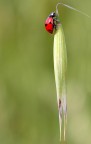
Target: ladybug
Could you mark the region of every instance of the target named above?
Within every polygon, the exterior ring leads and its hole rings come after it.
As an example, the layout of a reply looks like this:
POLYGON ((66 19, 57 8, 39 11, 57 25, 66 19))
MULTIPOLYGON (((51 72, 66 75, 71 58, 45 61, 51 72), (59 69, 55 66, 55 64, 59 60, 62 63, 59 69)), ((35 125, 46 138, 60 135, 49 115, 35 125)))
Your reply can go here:
POLYGON ((54 12, 52 12, 48 17, 45 22, 45 28, 48 32, 52 34, 54 30, 55 28, 56 30, 56 13, 54 12))

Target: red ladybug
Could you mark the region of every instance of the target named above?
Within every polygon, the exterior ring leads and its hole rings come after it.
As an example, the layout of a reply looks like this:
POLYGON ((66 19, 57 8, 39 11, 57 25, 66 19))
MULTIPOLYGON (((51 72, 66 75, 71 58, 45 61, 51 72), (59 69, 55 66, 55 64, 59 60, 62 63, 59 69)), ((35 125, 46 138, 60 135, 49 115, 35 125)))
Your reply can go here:
POLYGON ((56 19, 56 13, 54 12, 52 12, 48 17, 45 22, 45 28, 48 32, 52 34, 54 30, 55 27, 56 29, 56 23, 55 25, 56 19))

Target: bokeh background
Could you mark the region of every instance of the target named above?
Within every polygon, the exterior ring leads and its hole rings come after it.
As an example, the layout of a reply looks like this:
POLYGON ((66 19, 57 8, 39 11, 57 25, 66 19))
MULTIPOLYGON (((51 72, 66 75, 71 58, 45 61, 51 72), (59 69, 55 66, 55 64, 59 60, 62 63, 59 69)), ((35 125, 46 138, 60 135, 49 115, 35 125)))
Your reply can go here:
MULTIPOLYGON (((55 7, 58 1, 59 0, 40 0, 36 1, 32 0, 0 0, 0 144, 59 144, 59 128, 56 95, 54 76, 53 65, 53 35, 48 34, 45 30, 44 25, 45 20, 49 14, 53 11, 55 11, 55 7)), ((91 144, 91 19, 84 16, 65 7, 59 6, 59 10, 61 22, 64 30, 67 48, 68 61, 67 82, 67 90, 68 112, 67 140, 67 144, 91 144)), ((68 0, 70 1, 64 0, 63 2, 72 6, 85 12, 91 16, 91 0, 68 0)))

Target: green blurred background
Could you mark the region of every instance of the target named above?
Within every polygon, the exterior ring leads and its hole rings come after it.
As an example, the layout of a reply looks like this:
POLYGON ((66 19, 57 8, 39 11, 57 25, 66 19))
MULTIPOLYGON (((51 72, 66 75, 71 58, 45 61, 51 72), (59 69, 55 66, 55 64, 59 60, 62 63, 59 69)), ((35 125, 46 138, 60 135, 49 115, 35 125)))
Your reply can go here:
MULTIPOLYGON (((56 95, 54 76, 53 65, 53 35, 48 34, 45 30, 44 25, 45 20, 50 13, 55 10, 55 6, 58 0, 40 0, 36 1, 32 0, 0 0, 0 144, 59 144, 59 128, 56 95)), ((59 6, 60 19, 64 29, 65 36, 67 48, 68 60, 67 83, 67 90, 68 112, 67 141, 68 144, 91 144, 91 20, 84 16, 78 13, 64 7, 59 6)), ((63 2, 72 6, 85 12, 91 16, 91 0, 68 0, 70 1, 64 0, 63 2)))

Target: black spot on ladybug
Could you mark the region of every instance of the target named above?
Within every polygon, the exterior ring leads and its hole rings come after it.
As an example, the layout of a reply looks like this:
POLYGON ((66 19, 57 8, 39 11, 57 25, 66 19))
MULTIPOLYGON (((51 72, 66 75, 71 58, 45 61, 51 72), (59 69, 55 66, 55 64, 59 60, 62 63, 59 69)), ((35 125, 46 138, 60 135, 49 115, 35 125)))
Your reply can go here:
POLYGON ((47 30, 51 33, 54 33, 50 30, 47 30))

